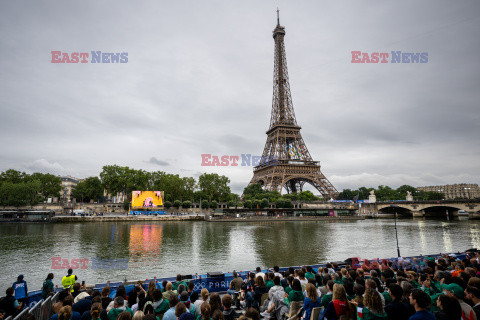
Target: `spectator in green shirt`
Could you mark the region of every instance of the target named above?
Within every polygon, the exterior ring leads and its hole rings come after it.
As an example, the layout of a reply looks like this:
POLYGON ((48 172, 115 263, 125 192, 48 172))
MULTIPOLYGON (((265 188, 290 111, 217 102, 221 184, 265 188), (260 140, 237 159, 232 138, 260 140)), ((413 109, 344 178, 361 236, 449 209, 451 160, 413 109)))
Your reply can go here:
POLYGON ((307 272, 305 274, 305 278, 308 279, 312 278, 313 280, 315 277, 315 275, 312 267, 311 266, 307 266, 306 269, 307 272))
POLYGON ((181 274, 177 274, 176 281, 174 282, 172 286, 173 286, 173 291, 178 291, 178 286, 182 284, 187 288, 187 286, 186 282, 182 281, 182 277, 181 274))
POLYGON ((267 279, 266 283, 266 287, 267 293, 274 285, 273 278, 275 277, 274 274, 275 273, 267 273, 266 275, 267 279))
POLYGON ((49 273, 43 284, 42 291, 42 299, 46 299, 49 293, 54 291, 53 279, 54 277, 53 273, 49 273))
POLYGON ((292 289, 289 294, 285 293, 285 302, 288 307, 289 307, 291 302, 296 301, 304 301, 304 297, 302 287, 299 280, 298 279, 294 279, 292 285, 292 289))
POLYGON ((331 300, 332 302, 333 290, 334 282, 333 280, 329 280, 327 283, 326 288, 327 286, 328 292, 324 295, 322 296, 321 303, 324 308, 326 308, 328 305, 331 300))

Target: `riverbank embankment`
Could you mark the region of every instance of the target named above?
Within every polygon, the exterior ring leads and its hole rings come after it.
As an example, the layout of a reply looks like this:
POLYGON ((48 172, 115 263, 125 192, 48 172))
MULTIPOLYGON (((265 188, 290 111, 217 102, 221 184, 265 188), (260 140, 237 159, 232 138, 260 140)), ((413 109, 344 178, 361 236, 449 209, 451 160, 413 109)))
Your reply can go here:
POLYGON ((254 216, 252 217, 233 217, 235 218, 226 217, 207 219, 205 221, 214 222, 274 222, 297 221, 344 221, 359 220, 363 220, 366 218, 363 216, 319 216, 289 217, 285 216, 275 217, 270 217, 254 216))
POLYGON ((170 221, 197 221, 220 222, 275 222, 298 221, 340 221, 363 220, 366 218, 362 216, 350 216, 328 217, 251 217, 229 218, 231 217, 215 218, 210 219, 206 218, 202 215, 197 216, 189 215, 182 216, 162 215, 157 216, 137 215, 135 216, 58 216, 53 217, 51 222, 56 223, 87 222, 123 222, 170 221))
POLYGON ((155 221, 204 221, 205 219, 203 215, 196 216, 190 215, 179 216, 173 215, 160 215, 156 216, 152 215, 136 215, 112 216, 108 215, 104 216, 62 216, 58 215, 53 217, 51 222, 56 223, 86 222, 132 222, 155 221))

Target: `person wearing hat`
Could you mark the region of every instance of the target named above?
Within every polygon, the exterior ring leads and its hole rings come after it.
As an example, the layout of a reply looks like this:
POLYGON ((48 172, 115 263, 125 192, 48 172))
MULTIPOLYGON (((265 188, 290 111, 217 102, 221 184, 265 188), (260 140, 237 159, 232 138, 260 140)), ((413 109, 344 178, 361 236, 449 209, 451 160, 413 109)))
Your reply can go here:
POLYGON ((19 275, 16 282, 14 282, 12 286, 15 292, 15 299, 16 299, 21 302, 27 302, 28 296, 27 282, 24 280, 24 276, 23 275, 19 275))
POLYGON ((462 309, 462 320, 477 320, 475 313, 473 310, 474 309, 463 300, 464 296, 464 292, 463 288, 459 285, 455 283, 450 283, 452 284, 443 284, 442 287, 446 295, 456 298, 459 302, 462 309))

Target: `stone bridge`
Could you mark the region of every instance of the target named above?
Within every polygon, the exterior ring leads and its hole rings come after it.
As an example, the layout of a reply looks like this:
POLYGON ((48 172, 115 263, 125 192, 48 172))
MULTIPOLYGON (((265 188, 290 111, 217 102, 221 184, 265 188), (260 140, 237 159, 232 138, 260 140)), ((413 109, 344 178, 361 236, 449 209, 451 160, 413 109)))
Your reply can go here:
POLYGON ((378 213, 379 216, 393 215, 395 212, 400 215, 419 217, 445 217, 454 218, 459 216, 459 211, 463 211, 471 219, 480 219, 480 200, 440 200, 436 201, 396 201, 382 202, 363 204, 366 212, 371 213, 378 213))

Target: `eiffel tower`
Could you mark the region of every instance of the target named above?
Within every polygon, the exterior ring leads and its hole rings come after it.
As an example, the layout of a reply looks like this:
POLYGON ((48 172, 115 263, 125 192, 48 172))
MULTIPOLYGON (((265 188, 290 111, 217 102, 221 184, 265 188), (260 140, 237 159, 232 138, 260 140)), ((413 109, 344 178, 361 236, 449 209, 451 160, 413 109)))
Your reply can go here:
POLYGON ((305 183, 313 185, 325 199, 335 198, 339 193, 320 170, 319 162, 313 160, 306 146, 300 133, 301 127, 297 124, 292 101, 289 82, 284 42, 285 28, 279 23, 279 12, 277 9, 277 25, 273 32, 275 47, 273 94, 272 108, 270 126, 267 132, 267 138, 260 164, 254 168, 254 175, 249 184, 260 183, 265 190, 282 192, 283 187, 289 193, 301 192, 305 183))

